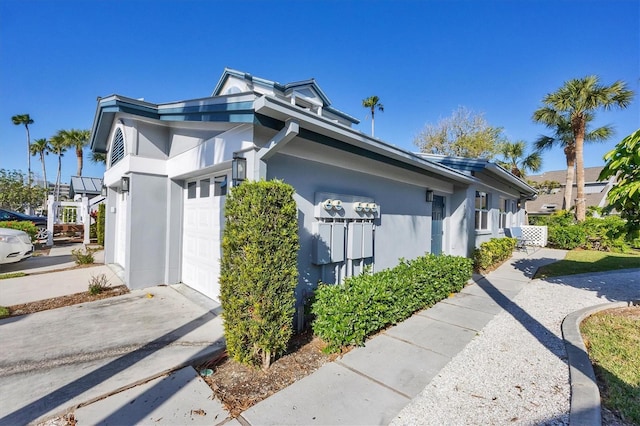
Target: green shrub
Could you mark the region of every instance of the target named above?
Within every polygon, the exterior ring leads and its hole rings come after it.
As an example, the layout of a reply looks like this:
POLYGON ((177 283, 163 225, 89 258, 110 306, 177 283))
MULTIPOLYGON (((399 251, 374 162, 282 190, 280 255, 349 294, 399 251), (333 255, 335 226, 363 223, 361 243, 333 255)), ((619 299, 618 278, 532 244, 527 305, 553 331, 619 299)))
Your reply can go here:
POLYGON ((285 351, 293 331, 293 316, 295 308, 295 297, 294 292, 298 279, 297 256, 299 245, 298 239, 297 206, 293 198, 294 190, 291 186, 279 181, 261 181, 257 182, 245 182, 231 190, 225 205, 226 222, 223 234, 220 282, 221 288, 220 299, 222 304, 227 350, 230 356, 237 361, 254 366, 261 365, 263 369, 267 369, 273 359, 285 351))
POLYGON ((93 249, 87 247, 84 249, 75 249, 71 251, 71 253, 77 265, 81 265, 86 264, 90 264, 94 263, 94 253, 99 250, 93 249))
POLYGON ((100 246, 104 246, 105 224, 105 216, 106 204, 99 204, 98 209, 98 213, 96 221, 96 226, 97 242, 100 246))
POLYGON ((603 218, 588 218, 579 225, 584 229, 587 239, 584 248, 606 251, 612 251, 623 252, 628 251, 631 241, 627 241, 627 233, 628 231, 626 221, 617 216, 607 216, 603 218))
POLYGON ((560 249, 571 250, 576 248, 585 246, 587 240, 587 236, 583 228, 577 225, 571 225, 565 226, 555 225, 548 228, 548 242, 552 247, 560 249))
POLYGON ((0 228, 7 228, 20 230, 26 232, 30 237, 32 242, 36 242, 36 236, 38 232, 38 228, 33 222, 25 221, 2 221, 0 224, 0 228))
POLYGON ((8 317, 10 315, 10 311, 7 307, 1 306, 0 307, 0 318, 8 317))
POLYGON ((312 309, 315 319, 313 326, 314 333, 325 341, 329 351, 338 351, 341 347, 349 345, 362 345, 367 336, 387 326, 406 319, 418 310, 431 306, 454 292, 460 291, 471 277, 472 264, 470 259, 451 256, 437 256, 429 254, 411 261, 401 260, 399 266, 372 274, 364 274, 348 278, 340 285, 321 284, 316 291, 312 309))
POLYGON ((91 276, 88 287, 88 292, 92 295, 96 295, 101 293, 109 289, 110 287, 108 283, 108 280, 105 274, 101 274, 97 276, 91 276))
POLYGON ((492 238, 488 241, 480 244, 479 248, 475 249, 473 254, 474 268, 478 271, 487 270, 511 257, 512 253, 516 246, 517 240, 513 238, 504 237, 506 238, 492 238))

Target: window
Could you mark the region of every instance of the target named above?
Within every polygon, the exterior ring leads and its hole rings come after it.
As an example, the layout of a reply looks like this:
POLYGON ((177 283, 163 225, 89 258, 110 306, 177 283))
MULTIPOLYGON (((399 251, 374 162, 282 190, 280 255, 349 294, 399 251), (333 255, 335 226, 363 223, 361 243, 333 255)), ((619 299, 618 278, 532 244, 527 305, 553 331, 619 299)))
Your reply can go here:
POLYGON ((214 196, 223 196, 227 195, 227 176, 225 175, 223 176, 218 176, 214 178, 214 196))
POLYGON ((190 199, 195 199, 196 197, 196 193, 197 183, 195 182, 189 182, 187 185, 187 198, 190 199))
POLYGON ((110 166, 112 166, 121 160, 125 155, 125 150, 124 137, 122 132, 120 128, 118 128, 114 136, 112 143, 110 161, 110 166))
POLYGON ((516 204, 515 200, 504 199, 502 203, 503 207, 501 210, 499 220, 499 228, 501 229, 508 228, 510 224, 508 222, 509 213, 514 214, 516 211, 516 204))
POLYGON ((478 192, 477 190, 475 200, 475 230, 488 230, 488 217, 489 213, 488 206, 488 194, 484 192, 478 192))
POLYGON ((200 180, 200 198, 205 198, 209 197, 210 191, 210 179, 208 178, 200 180))

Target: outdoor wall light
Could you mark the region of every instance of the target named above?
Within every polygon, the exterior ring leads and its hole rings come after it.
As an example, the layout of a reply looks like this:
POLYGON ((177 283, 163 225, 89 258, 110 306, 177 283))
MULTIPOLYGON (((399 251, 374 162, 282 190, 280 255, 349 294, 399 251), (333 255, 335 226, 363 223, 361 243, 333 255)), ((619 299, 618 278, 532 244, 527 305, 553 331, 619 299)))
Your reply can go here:
POLYGON ((247 162, 246 158, 241 157, 234 155, 232 162, 232 174, 233 186, 235 186, 240 182, 246 180, 247 174, 246 166, 247 162))
POLYGON ((128 193, 130 189, 130 178, 128 177, 123 176, 121 179, 121 191, 124 193, 128 193))
POLYGON ((434 196, 434 194, 432 190, 427 189, 426 192, 426 202, 433 202, 434 196))
POLYGON ((101 188, 101 196, 105 196, 106 198, 107 194, 107 187, 103 184, 101 188))

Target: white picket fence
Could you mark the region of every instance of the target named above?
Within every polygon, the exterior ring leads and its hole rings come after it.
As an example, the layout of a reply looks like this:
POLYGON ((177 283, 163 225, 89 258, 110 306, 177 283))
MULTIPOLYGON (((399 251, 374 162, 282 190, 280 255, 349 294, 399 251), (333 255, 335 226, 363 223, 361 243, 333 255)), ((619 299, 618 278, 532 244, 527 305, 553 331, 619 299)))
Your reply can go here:
POLYGON ((522 239, 526 241, 528 245, 544 247, 548 244, 547 243, 548 233, 547 226, 536 226, 524 225, 521 227, 522 231, 522 239))

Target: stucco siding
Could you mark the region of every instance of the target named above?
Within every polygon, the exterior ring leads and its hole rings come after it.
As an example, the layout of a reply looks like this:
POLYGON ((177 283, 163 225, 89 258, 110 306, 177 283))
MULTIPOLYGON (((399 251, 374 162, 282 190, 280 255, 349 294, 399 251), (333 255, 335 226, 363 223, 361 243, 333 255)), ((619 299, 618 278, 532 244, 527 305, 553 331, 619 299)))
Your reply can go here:
POLYGON ((302 289, 312 290, 323 277, 321 269, 325 268, 325 276, 332 271, 335 265, 317 266, 312 263, 313 225, 316 220, 314 216, 315 200, 315 193, 322 192, 359 196, 372 198, 380 207, 381 215, 375 222, 375 231, 374 254, 375 270, 379 270, 397 265, 399 258, 413 259, 429 251, 431 238, 431 211, 430 204, 425 202, 425 188, 381 178, 374 175, 375 171, 372 163, 372 174, 367 174, 278 153, 268 161, 267 179, 280 179, 295 187, 299 214, 299 225, 301 240, 301 248, 299 254, 300 284, 302 289))
POLYGON ((127 252, 129 256, 129 261, 126 272, 127 282, 130 288, 142 288, 165 283, 165 250, 167 215, 167 176, 155 176, 135 173, 131 175, 131 193, 136 195, 128 198, 130 214, 129 233, 127 252))

